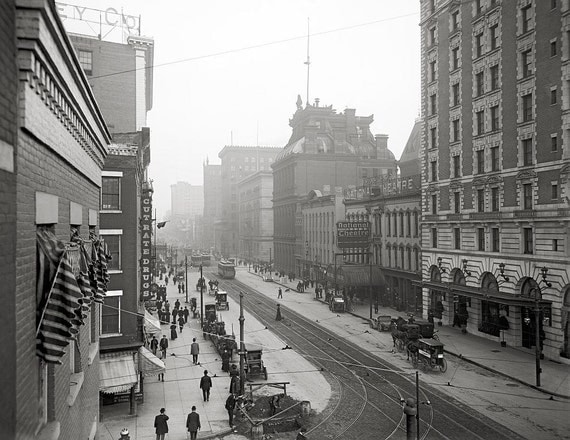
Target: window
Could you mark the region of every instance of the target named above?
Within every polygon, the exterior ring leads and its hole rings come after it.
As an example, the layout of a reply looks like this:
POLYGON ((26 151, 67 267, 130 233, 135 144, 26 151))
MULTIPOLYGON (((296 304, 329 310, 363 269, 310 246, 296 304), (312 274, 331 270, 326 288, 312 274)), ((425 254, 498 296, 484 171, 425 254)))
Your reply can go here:
POLYGON ((484 128, 484 111, 482 110, 477 112, 476 113, 476 135, 480 135, 484 134, 485 129, 484 128))
POLYGON ((499 130, 499 107, 500 106, 496 105, 490 108, 491 118, 491 131, 494 131, 499 130))
POLYGON ((459 48, 457 47, 452 49, 452 70, 454 70, 458 69, 459 65, 459 48))
POLYGON ((491 231, 491 251, 494 252, 500 252, 500 241, 499 228, 492 228, 491 231))
POLYGON ((522 140, 522 150, 523 162, 523 166, 528 166, 533 164, 533 157, 532 138, 530 138, 522 140))
POLYGON ((432 94, 434 95, 430 95, 430 111, 431 115, 435 115, 437 112, 437 107, 436 94, 432 94))
POLYGON ((551 137, 551 152, 555 152, 558 150, 557 135, 558 134, 552 134, 551 137))
POLYGON ((550 91, 550 104, 553 105, 557 104, 557 89, 556 87, 552 87, 550 91))
POLYGON ((523 52, 522 52, 521 56, 522 70, 522 74, 523 78, 525 78, 531 75, 532 75, 532 54, 530 49, 523 52))
POLYGON ((533 254, 533 232, 532 228, 523 228, 523 250, 524 254, 533 254))
POLYGON ((460 155, 456 155, 452 157, 453 163, 453 177, 457 178, 460 177, 460 155))
POLYGON ((460 193, 461 192, 457 191, 455 192, 454 193, 454 212, 457 214, 459 214, 461 209, 460 194, 460 193))
POLYGON ((522 185, 523 191, 523 209, 528 210, 532 209, 533 207, 533 201, 532 184, 524 184, 522 185))
POLYGON ((484 76, 483 72, 478 72, 480 73, 476 73, 475 78, 476 92, 476 96, 480 96, 484 94, 484 76))
POLYGON ((484 165, 484 150, 480 150, 476 151, 476 168, 477 174, 481 174, 485 172, 484 165))
POLYGON ((497 90, 499 87, 499 65, 495 65, 490 67, 491 90, 497 90))
POLYGON ((477 192, 477 211, 480 212, 484 212, 485 210, 485 193, 483 189, 478 189, 477 192))
POLYGON ((431 141, 430 148, 434 149, 437 148, 437 131, 436 127, 432 127, 430 130, 430 137, 431 141))
POLYGON ((482 56, 483 54, 483 33, 479 33, 481 34, 476 35, 475 40, 475 50, 476 56, 477 58, 482 56))
POLYGON ((411 235, 411 217, 410 212, 408 212, 406 213, 407 229, 407 236, 410 237, 411 235))
POLYGON ((459 25, 459 11, 457 10, 451 13, 451 26, 453 31, 458 29, 459 25))
POLYGON ((112 177, 102 176, 102 195, 101 199, 102 203, 102 210, 121 210, 120 195, 120 177, 112 177))
POLYGON ((522 32, 525 33, 532 29, 532 18, 531 5, 528 5, 521 9, 522 28, 522 32))
POLYGON ((499 45, 498 32, 498 25, 496 24, 490 27, 490 42, 491 50, 493 50, 497 49, 499 45))
POLYGON ((86 75, 90 76, 91 74, 92 76, 92 53, 91 51, 79 50, 78 52, 79 62, 86 75))
POLYGON ((499 147, 492 147, 490 148, 491 158, 491 170, 494 171, 498 171, 499 169, 499 147))
POLYGON ((400 221, 400 236, 403 237, 405 232, 404 229, 404 213, 402 212, 401 211, 399 215, 400 221))
POLYGON ((483 10, 482 5, 482 0, 475 0, 475 15, 477 16, 481 14, 482 14, 483 10))
POLYGON ((414 211, 414 237, 418 237, 419 233, 419 215, 417 211, 414 211))
POLYGON ((108 262, 108 270, 121 270, 121 235, 118 234, 116 235, 107 234, 106 231, 101 230, 100 233, 106 245, 107 245, 109 254, 111 258, 108 262))
POLYGON ((558 189, 558 184, 559 183, 555 182, 551 184, 551 197, 553 200, 557 200, 559 198, 558 189))
POLYGON ((436 29, 437 28, 433 27, 428 30, 429 34, 428 40, 431 47, 432 46, 436 44, 436 29))
POLYGON ((491 211, 495 212, 499 211, 499 188, 495 187, 491 189, 491 211))
POLYGON ((438 180, 437 177, 437 160, 434 160, 430 162, 431 168, 431 181, 433 182, 438 180))
POLYGON ((120 316, 122 291, 109 291, 106 293, 105 302, 101 309, 101 335, 118 335, 121 331, 121 321, 120 316))
POLYGON ((452 121, 452 142, 456 142, 459 141, 460 128, 459 125, 459 119, 456 119, 452 121))
POLYGON ((457 249, 461 249, 461 232, 460 228, 454 228, 454 249, 459 250, 457 249))
POLYGON ((477 228, 477 249, 480 251, 485 251, 485 232, 484 228, 477 228))
POLYGON ((437 194, 436 196, 435 194, 431 196, 431 202, 432 210, 432 214, 437 214, 437 194))
POLYGON ((551 0, 551 10, 553 10, 557 8, 557 0, 551 0))
POLYGON ((431 228, 431 239, 432 243, 431 243, 433 248, 437 248, 437 229, 435 228, 431 228))
POLYGON ((557 54, 557 43, 556 39, 550 42, 550 55, 551 57, 555 57, 557 54))
POLYGON ((429 63, 430 69, 430 81, 435 81, 436 79, 436 61, 433 61, 429 63))
POLYGON ((533 97, 532 93, 528 93, 528 94, 522 96, 522 110, 523 122, 527 122, 532 121, 533 117, 532 98, 533 97))
POLYGON ((552 250, 554 251, 558 251, 559 249, 558 243, 558 239, 553 239, 552 242, 552 250))

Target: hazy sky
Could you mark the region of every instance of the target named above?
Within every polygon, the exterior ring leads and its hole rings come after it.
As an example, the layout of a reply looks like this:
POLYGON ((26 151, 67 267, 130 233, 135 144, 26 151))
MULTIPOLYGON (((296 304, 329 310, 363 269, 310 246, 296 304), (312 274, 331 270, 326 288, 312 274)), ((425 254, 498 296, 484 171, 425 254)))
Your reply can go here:
MULTIPOLYGON (((184 0, 167 1, 149 0, 76 0, 61 3, 91 7, 103 10, 110 8, 141 18, 142 35, 153 37, 155 42, 154 105, 147 118, 151 133, 151 157, 150 174, 155 190, 154 200, 160 220, 170 208, 170 185, 182 180, 198 186, 203 184, 202 165, 208 156, 210 163, 220 163, 218 152, 228 144, 243 145, 285 146, 291 134, 288 123, 294 112, 298 93, 306 102, 307 84, 307 19, 310 18, 310 71, 309 102, 319 97, 321 105, 332 105, 340 113, 346 108, 355 108, 358 116, 374 115, 372 134, 384 133, 389 135, 388 146, 398 159, 420 109, 420 51, 419 0, 210 0, 206 1, 184 0)), ((106 37, 120 41, 120 32, 114 31, 106 37)))

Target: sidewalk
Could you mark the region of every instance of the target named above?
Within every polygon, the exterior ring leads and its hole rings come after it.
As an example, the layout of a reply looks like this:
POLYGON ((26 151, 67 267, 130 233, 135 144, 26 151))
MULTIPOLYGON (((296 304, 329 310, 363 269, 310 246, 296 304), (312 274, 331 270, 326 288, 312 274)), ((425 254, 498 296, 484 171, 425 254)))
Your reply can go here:
MULTIPOLYGON (((462 333, 460 329, 448 326, 437 327, 441 342, 445 343, 445 352, 481 367, 548 394, 565 398, 570 398, 570 366, 545 359, 539 361, 542 372, 540 376, 541 386, 537 387, 535 381, 536 370, 534 352, 527 351, 513 347, 501 347, 499 343, 468 333, 462 333)), ((350 313, 363 319, 370 319, 370 306, 366 304, 355 305, 350 313)), ((401 316, 406 318, 405 312, 399 312, 390 308, 380 307, 377 314, 373 311, 373 318, 379 315, 401 316)), ((287 288, 295 290, 298 280, 291 282, 287 281, 280 283, 287 288)), ((304 293, 314 296, 314 288, 310 288, 304 293)))

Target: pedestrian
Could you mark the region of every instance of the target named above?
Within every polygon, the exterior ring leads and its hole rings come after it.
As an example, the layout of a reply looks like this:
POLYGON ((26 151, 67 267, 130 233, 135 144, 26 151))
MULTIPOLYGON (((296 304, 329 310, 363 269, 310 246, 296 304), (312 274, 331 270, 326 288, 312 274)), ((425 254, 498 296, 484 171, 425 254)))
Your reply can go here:
POLYGON ((200 387, 202 390, 204 401, 209 401, 210 391, 210 390, 212 386, 212 382, 207 370, 204 370, 204 374, 201 379, 200 382, 200 387))
POLYGON ((277 309, 276 318, 274 318, 278 321, 281 321, 282 319, 281 311, 280 306, 280 304, 277 304, 277 309))
POLYGON ((153 335, 150 343, 150 347, 153 354, 156 355, 158 347, 158 340, 155 338, 157 337, 153 335))
POLYGON ((168 277, 165 277, 165 285, 168 285, 169 279, 168 277))
POLYGON ((182 293, 181 290, 181 284, 178 284, 178 293, 182 293))
POLYGON ((183 281, 181 284, 181 293, 185 293, 185 285, 183 281))
POLYGON ((159 298, 156 302, 156 307, 157 311, 161 311, 162 307, 162 302, 159 298))
POLYGON ((170 328, 171 332, 171 340, 175 340, 177 337, 177 335, 176 324, 171 324, 170 328))
POLYGON ((227 349, 224 349, 224 351, 221 355, 222 361, 222 371, 227 372, 229 371, 229 364, 231 356, 227 349))
POLYGON ((186 324, 188 321, 188 319, 190 311, 188 310, 187 306, 185 306, 183 312, 182 310, 184 318, 186 324))
POLYGON ((176 309, 180 309, 180 306, 181 304, 178 298, 175 303, 175 307, 176 309))
POLYGON ((239 394, 240 390, 240 383, 239 372, 236 365, 232 363, 230 374, 230 392, 235 394, 239 394))
POLYGON ((225 404, 225 408, 228 412, 229 424, 230 427, 233 427, 233 419, 236 402, 234 394, 230 392, 225 404))
POLYGON ((282 297, 282 289, 280 286, 278 289, 278 299, 281 299, 282 297))
POLYGON ((270 411, 270 415, 272 416, 276 414, 278 408, 280 408, 280 395, 276 394, 278 395, 274 395, 269 399, 270 411))
POLYGON ((172 323, 175 324, 176 322, 176 320, 178 312, 178 308, 174 308, 172 311, 172 323))
POLYGON ((169 417, 165 413, 165 408, 160 408, 160 414, 155 417, 154 426, 156 430, 156 440, 164 440, 165 436, 168 432, 168 423, 169 417))
POLYGON ((164 310, 165 308, 166 313, 170 315, 170 304, 168 300, 166 300, 164 306, 164 310))
POLYGON ((166 358, 166 353, 169 343, 168 345, 168 340, 165 335, 163 335, 159 345, 160 347, 161 353, 161 357, 164 361, 166 358))
POLYGON ((181 314, 179 314, 178 322, 180 333, 182 333, 185 322, 184 316, 181 314))
POLYGON ((190 440, 196 440, 198 431, 201 427, 199 414, 196 411, 196 406, 192 406, 191 410, 192 412, 187 416, 186 426, 190 435, 190 440))
POLYGON ((192 356, 193 362, 194 366, 195 365, 199 364, 198 360, 199 350, 199 345, 196 341, 196 338, 193 338, 193 341, 191 345, 191 349, 190 351, 192 356))

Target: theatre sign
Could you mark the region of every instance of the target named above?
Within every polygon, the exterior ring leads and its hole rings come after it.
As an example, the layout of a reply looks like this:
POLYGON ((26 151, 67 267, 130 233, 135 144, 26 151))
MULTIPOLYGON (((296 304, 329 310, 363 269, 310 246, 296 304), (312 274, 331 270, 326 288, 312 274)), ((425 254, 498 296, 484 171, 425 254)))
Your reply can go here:
POLYGON ((370 244, 370 223, 367 221, 341 221, 337 223, 337 245, 339 249, 358 248, 367 248, 370 244))

